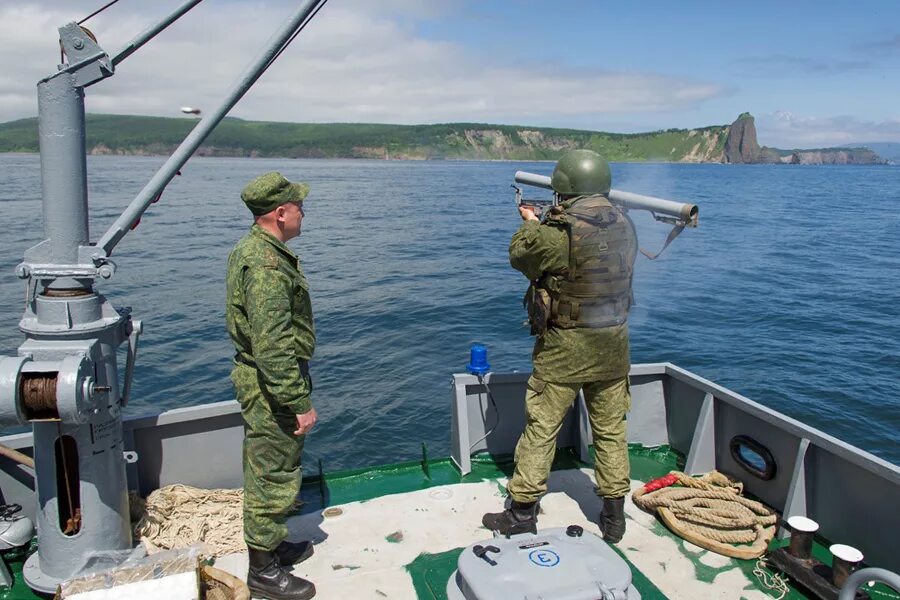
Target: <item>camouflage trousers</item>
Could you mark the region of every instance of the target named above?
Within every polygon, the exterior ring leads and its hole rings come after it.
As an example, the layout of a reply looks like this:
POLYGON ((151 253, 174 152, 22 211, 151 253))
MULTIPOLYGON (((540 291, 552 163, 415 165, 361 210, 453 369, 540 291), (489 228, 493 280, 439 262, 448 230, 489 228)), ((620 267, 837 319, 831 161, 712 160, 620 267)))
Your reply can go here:
POLYGON ((629 462, 626 438, 626 413, 630 410, 631 396, 627 377, 610 380, 584 383, 555 383, 543 381, 532 376, 527 383, 526 404, 527 424, 515 450, 515 471, 507 487, 513 499, 520 502, 532 502, 540 499, 547 489, 547 482, 556 450, 557 439, 564 417, 574 402, 579 390, 583 390, 592 433, 595 457, 595 474, 599 496, 620 497, 630 492, 629 462))
POLYGON ((305 436, 295 436, 296 418, 294 414, 278 407, 277 403, 261 388, 256 370, 250 366, 236 365, 231 376, 242 411, 245 427, 243 446, 244 501, 243 514, 245 543, 256 550, 271 551, 287 537, 286 517, 295 509, 301 483, 300 459, 305 436))

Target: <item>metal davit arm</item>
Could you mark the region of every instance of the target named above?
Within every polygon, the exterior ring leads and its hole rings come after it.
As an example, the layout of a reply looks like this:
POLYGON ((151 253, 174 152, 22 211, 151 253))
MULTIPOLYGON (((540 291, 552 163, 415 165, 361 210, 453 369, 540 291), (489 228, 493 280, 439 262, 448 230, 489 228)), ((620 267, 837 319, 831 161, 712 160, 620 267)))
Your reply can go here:
POLYGON ((155 198, 166 186, 211 132, 251 87, 291 40, 295 34, 326 0, 307 0, 301 6, 270 39, 263 53, 250 65, 218 107, 201 120, 170 157, 139 193, 122 214, 103 235, 97 243, 97 247, 103 251, 106 257, 110 256, 114 248, 127 232, 140 218, 155 198))

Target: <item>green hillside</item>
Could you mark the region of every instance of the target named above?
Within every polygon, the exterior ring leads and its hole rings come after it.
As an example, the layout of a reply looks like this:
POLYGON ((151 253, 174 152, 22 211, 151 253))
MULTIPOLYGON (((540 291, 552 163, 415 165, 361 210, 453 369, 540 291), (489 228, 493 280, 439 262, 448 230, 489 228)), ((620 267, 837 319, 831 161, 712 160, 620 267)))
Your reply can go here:
MULTIPOLYGON (((202 155, 310 158, 459 159, 555 159, 570 148, 591 148, 616 161, 658 160, 692 162, 721 162, 728 126, 715 126, 691 130, 677 129, 635 134, 621 134, 582 130, 469 123, 421 125, 360 124, 350 123, 321 124, 262 122, 225 119, 197 152, 202 155)), ((87 151, 93 154, 169 154, 196 123, 196 119, 108 115, 87 115, 87 151)), ((0 124, 0 152, 38 152, 37 119, 31 118, 0 124)))

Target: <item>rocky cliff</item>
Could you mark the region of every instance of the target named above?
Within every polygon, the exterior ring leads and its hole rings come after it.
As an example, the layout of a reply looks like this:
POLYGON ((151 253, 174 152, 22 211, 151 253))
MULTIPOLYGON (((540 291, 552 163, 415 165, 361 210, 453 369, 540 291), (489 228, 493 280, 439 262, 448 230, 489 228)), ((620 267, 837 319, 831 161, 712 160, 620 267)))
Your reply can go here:
POLYGON ((760 147, 757 140, 757 135, 754 118, 748 113, 742 113, 728 128, 724 150, 724 163, 757 163, 760 156, 760 147))
POLYGON ((844 165, 857 164, 884 164, 884 160, 871 150, 866 148, 851 148, 849 149, 832 149, 805 151, 794 151, 788 156, 782 156, 780 162, 791 164, 840 164, 844 165))
POLYGON ((742 113, 728 128, 724 151, 723 162, 730 163, 795 164, 884 164, 885 161, 874 152, 866 148, 830 148, 811 150, 782 150, 766 147, 761 147, 758 143, 754 117, 749 113, 742 113))

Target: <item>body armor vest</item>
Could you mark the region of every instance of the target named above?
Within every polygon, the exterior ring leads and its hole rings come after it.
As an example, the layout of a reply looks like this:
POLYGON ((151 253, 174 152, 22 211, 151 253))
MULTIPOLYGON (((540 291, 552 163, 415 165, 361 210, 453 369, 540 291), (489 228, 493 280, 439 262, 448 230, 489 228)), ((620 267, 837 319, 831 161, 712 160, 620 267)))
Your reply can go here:
POLYGON ((547 224, 565 227, 569 241, 569 264, 566 274, 547 273, 537 282, 536 287, 546 290, 550 300, 548 324, 561 328, 600 328, 620 325, 626 322, 632 301, 631 289, 637 242, 634 225, 621 210, 613 205, 601 194, 581 198, 566 209, 557 209, 547 217, 547 224))

